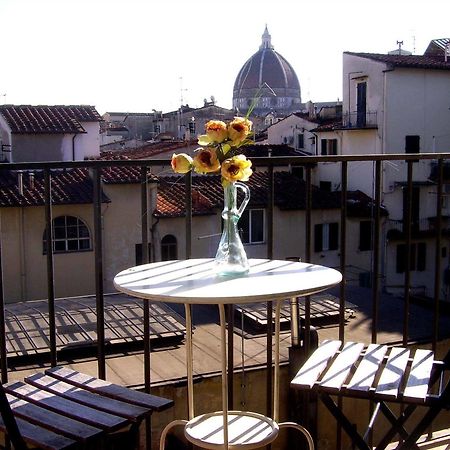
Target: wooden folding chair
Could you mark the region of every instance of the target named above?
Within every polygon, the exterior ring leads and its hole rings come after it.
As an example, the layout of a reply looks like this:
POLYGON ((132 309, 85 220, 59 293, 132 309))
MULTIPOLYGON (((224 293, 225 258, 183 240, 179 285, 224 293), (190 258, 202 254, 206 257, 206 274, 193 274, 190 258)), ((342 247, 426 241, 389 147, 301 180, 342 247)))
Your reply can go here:
POLYGON ((377 450, 384 449, 398 433, 403 440, 397 448, 407 450, 417 447, 416 442, 443 408, 450 408, 450 383, 444 379, 444 374, 450 367, 450 351, 443 361, 435 361, 433 351, 418 349, 414 352, 407 348, 372 344, 365 348, 365 344, 348 342, 342 345, 341 341, 329 340, 323 342, 304 364, 291 382, 291 387, 299 389, 311 389, 317 392, 320 399, 341 425, 357 447, 362 450, 372 450, 366 441, 377 414, 381 411, 390 423, 390 428, 376 446, 377 450), (364 437, 359 433, 333 399, 333 395, 366 399, 375 402, 375 408, 364 437), (426 406, 426 411, 422 418, 408 432, 404 426, 418 406, 426 406), (387 405, 392 402, 404 405, 398 418, 387 405))
POLYGON ((173 401, 120 386, 62 367, 55 367, 42 373, 38 373, 26 378, 23 382, 17 382, 0 385, 0 403, 1 413, 0 430, 6 433, 16 450, 21 450, 29 447, 51 449, 82 449, 137 448, 139 444, 139 427, 142 421, 151 415, 153 411, 161 411, 173 405, 173 401))

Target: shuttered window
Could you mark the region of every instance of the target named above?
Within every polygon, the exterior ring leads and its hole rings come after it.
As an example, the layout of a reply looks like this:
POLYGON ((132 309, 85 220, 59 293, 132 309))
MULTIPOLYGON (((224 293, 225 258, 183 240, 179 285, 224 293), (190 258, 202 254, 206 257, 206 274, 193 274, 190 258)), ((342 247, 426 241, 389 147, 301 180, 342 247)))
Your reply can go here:
POLYGON ((323 224, 316 224, 314 232, 314 251, 317 252, 332 250, 337 250, 338 248, 339 232, 338 223, 327 223, 323 224))
MULTIPOLYGON (((420 243, 415 243, 411 244, 410 251, 410 271, 426 271, 426 243, 422 242, 420 243)), ((396 265, 396 273, 404 273, 406 269, 406 244, 397 244, 396 265)))

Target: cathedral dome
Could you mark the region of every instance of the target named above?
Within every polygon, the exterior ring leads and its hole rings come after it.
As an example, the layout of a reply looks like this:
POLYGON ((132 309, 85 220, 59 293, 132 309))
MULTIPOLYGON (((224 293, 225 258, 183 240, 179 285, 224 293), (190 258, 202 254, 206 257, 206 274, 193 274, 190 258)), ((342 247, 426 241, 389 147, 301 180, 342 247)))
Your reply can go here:
POLYGON ((301 101, 300 86, 296 73, 287 60, 274 49, 271 43, 271 37, 266 27, 262 39, 262 43, 258 51, 246 61, 239 72, 234 84, 233 93, 233 108, 237 108, 241 113, 245 113, 260 89, 261 97, 253 112, 258 115, 263 115, 273 111, 283 114, 299 110, 301 101))

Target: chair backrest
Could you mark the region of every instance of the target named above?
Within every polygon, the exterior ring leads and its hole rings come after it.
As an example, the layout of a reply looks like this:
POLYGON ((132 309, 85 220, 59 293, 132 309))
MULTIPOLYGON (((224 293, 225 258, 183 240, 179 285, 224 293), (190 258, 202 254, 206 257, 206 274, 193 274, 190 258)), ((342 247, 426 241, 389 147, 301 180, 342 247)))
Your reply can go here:
POLYGON ((13 414, 10 406, 5 392, 2 384, 0 382, 0 414, 6 429, 6 433, 14 447, 15 450, 27 450, 28 448, 20 433, 17 423, 13 414))

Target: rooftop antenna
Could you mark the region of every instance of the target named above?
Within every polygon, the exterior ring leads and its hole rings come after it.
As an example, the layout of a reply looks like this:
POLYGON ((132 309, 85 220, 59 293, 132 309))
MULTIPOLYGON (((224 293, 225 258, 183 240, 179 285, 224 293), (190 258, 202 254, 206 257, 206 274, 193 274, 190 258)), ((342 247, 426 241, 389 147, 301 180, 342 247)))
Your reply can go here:
POLYGON ((403 41, 398 41, 397 39, 398 49, 398 54, 401 55, 401 46, 403 45, 403 41))
POLYGON ((184 99, 183 98, 183 92, 189 90, 185 88, 183 88, 183 77, 180 76, 179 78, 180 82, 180 104, 182 107, 184 99))

